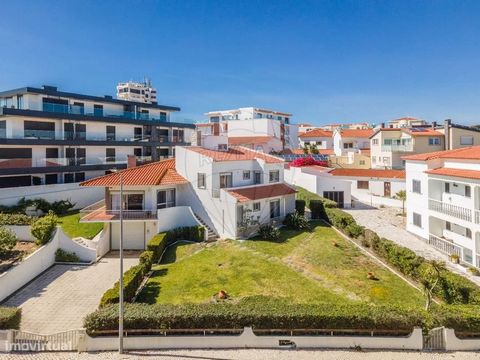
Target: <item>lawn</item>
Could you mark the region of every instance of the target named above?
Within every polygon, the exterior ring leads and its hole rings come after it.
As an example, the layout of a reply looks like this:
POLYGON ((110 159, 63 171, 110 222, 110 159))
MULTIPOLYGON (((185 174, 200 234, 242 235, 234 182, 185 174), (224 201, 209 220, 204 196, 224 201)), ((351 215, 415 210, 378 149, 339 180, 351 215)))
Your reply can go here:
POLYGON ((199 303, 211 301, 214 294, 221 290, 225 290, 233 300, 248 296, 261 295, 286 298, 292 302, 303 303, 348 303, 360 301, 378 304, 396 303, 404 305, 423 306, 424 301, 421 293, 370 258, 352 244, 340 236, 331 228, 320 223, 315 223, 313 233, 288 230, 282 230, 282 238, 278 243, 260 240, 234 241, 223 241, 208 245, 200 244, 183 244, 169 248, 161 264, 155 267, 153 274, 137 301, 151 303, 199 303), (373 272, 377 280, 372 280, 367 278, 368 272, 373 272))
POLYGON ((93 239, 103 228, 103 223, 80 223, 79 221, 81 216, 79 212, 72 212, 65 215, 59 216, 59 224, 67 235, 72 238, 78 237, 82 237, 88 239, 93 239))

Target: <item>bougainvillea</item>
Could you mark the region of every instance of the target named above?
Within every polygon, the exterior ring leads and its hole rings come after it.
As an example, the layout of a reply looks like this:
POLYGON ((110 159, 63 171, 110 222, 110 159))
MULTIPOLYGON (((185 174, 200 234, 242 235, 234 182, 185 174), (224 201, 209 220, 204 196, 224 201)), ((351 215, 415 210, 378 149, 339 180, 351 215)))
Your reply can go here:
POLYGON ((316 165, 325 167, 328 165, 326 161, 322 161, 316 160, 311 156, 306 157, 298 158, 291 162, 290 163, 289 165, 293 167, 299 167, 316 165))

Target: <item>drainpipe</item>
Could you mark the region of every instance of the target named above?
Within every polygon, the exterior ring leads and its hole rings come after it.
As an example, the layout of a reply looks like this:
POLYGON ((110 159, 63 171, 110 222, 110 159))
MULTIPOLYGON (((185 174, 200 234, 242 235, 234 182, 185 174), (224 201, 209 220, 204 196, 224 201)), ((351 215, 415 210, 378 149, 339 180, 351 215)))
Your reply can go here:
POLYGON ((450 142, 450 135, 451 123, 451 119, 447 119, 445 120, 444 121, 444 127, 445 145, 445 150, 450 150, 451 145, 450 142))

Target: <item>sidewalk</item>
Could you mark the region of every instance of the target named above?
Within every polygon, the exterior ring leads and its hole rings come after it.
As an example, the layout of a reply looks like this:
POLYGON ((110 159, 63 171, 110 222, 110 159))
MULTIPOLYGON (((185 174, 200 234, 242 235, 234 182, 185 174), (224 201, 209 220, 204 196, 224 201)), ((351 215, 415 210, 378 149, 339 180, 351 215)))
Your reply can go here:
POLYGON ((381 208, 376 208, 356 202, 356 208, 344 209, 347 213, 351 214, 359 224, 376 232, 380 237, 384 237, 412 250, 418 255, 430 260, 437 260, 444 261, 448 269, 454 272, 466 277, 476 284, 480 286, 480 277, 473 276, 465 271, 466 269, 459 265, 453 263, 449 261, 447 256, 428 244, 423 240, 405 230, 405 217, 399 216, 401 209, 389 207, 381 208))

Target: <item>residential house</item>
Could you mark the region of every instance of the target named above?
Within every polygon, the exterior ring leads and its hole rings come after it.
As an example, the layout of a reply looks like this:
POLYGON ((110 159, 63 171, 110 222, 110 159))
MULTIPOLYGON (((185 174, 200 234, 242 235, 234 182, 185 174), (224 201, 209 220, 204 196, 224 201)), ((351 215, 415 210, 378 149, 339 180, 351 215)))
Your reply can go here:
POLYGON ((338 129, 334 131, 333 136, 334 152, 336 156, 345 156, 348 152, 352 151, 357 152, 363 149, 370 149, 370 136, 374 133, 373 129, 338 129))
POLYGON ((407 206, 407 230, 424 239, 431 245, 447 255, 455 254, 459 256, 462 263, 480 267, 480 146, 469 147, 423 154, 412 155, 404 157, 406 164, 407 206))
POLYGON ((320 129, 312 129, 314 130, 307 131, 299 135, 299 143, 300 147, 304 148, 306 146, 315 145, 317 149, 326 150, 333 149, 333 132, 320 129))
POLYGON ((388 122, 388 128, 409 128, 417 126, 428 126, 427 122, 424 120, 412 117, 403 117, 401 118, 392 120, 388 122))

